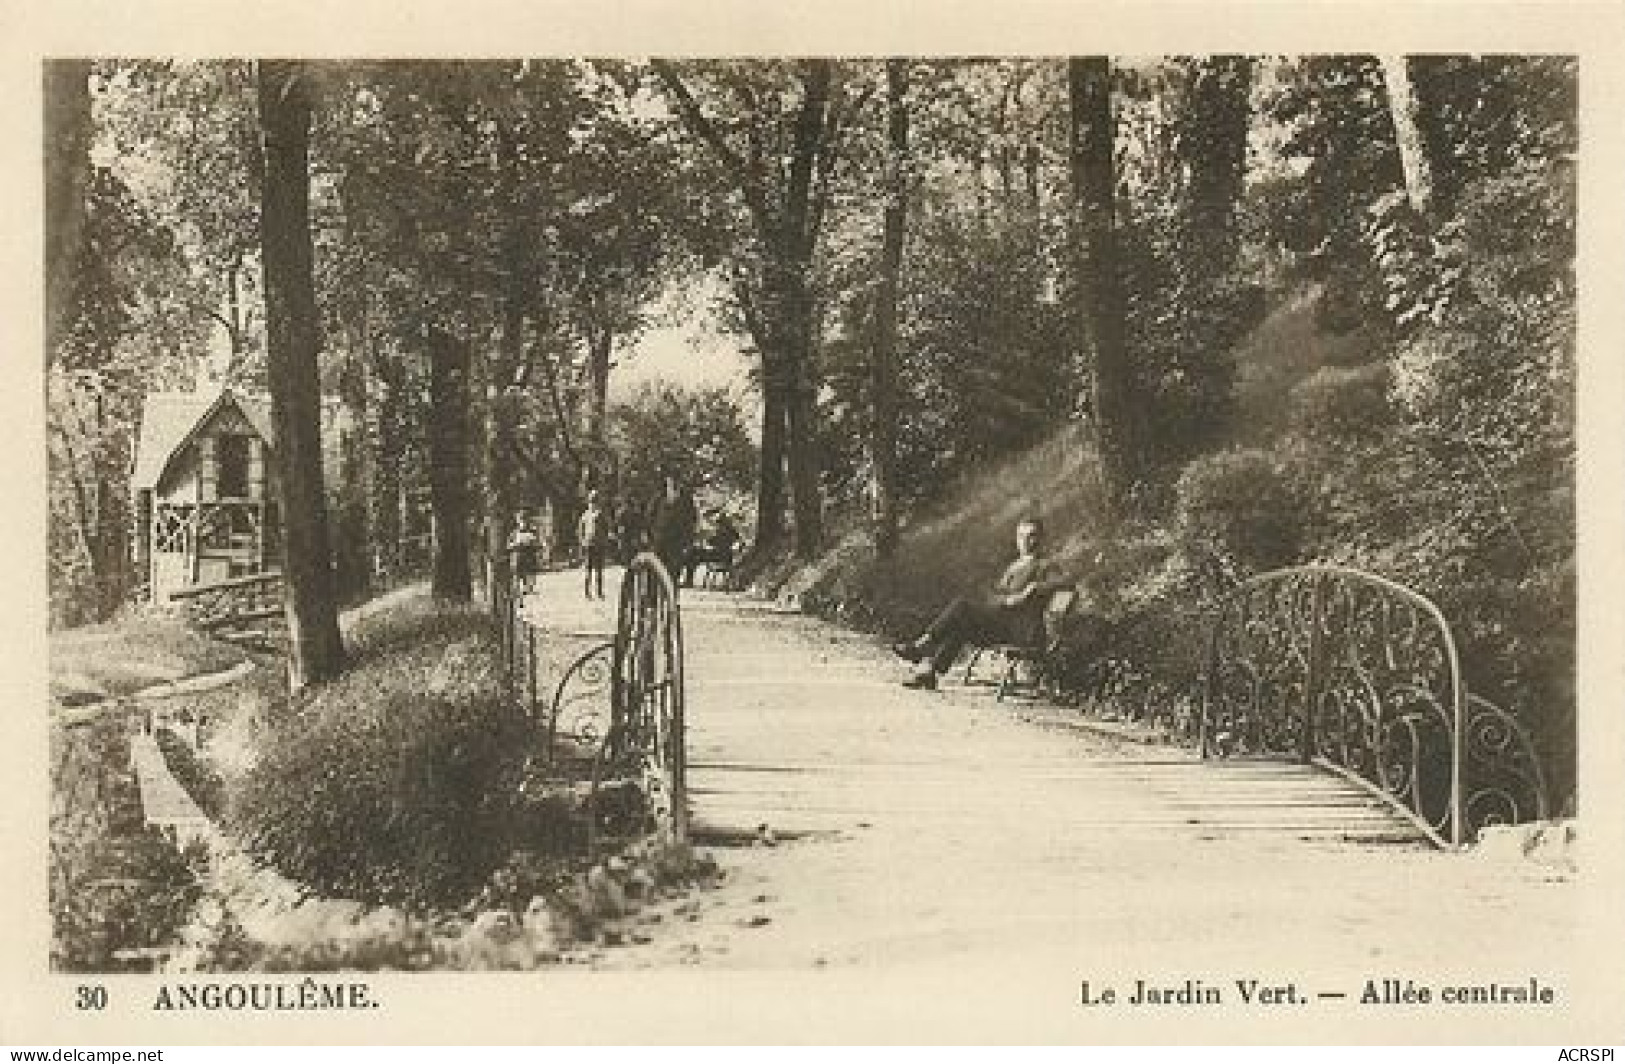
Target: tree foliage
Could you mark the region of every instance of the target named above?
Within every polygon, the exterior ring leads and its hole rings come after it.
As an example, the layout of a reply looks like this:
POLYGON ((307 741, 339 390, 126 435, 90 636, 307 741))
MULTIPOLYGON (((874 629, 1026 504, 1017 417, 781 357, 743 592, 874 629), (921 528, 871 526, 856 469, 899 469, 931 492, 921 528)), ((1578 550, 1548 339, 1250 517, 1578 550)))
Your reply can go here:
POLYGON ((644 384, 609 409, 609 435, 621 501, 653 499, 659 492, 664 474, 669 473, 713 503, 738 502, 749 498, 756 480, 758 453, 748 431, 745 415, 735 398, 724 388, 690 390, 666 384, 644 384))
MULTIPOLYGON (((1461 617, 1474 667, 1561 752, 1572 586, 1575 74, 1573 59, 1543 56, 1208 56, 1165 58, 394 62, 313 64, 326 100, 312 137, 312 232, 323 389, 349 409, 346 460, 336 488, 345 568, 366 574, 402 567, 414 493, 437 481, 439 542, 463 560, 468 595, 482 569, 500 590, 510 511, 545 502, 566 531, 589 483, 637 493, 661 464, 683 464, 755 499, 758 551, 815 551, 827 520, 868 523, 906 552, 910 521, 1072 420, 1095 447, 1148 543, 1137 601, 1174 608, 1213 574, 1290 557, 1352 561, 1416 583, 1461 617), (726 296, 711 312, 757 363, 753 411, 719 393, 644 392, 611 409, 609 378, 660 304, 720 285, 726 296), (1282 364, 1279 410, 1247 406, 1254 334, 1302 304, 1318 319, 1282 364), (738 422, 759 411, 754 443, 738 422), (749 486, 739 463, 758 455, 749 486)), ((119 567, 120 488, 140 386, 192 376, 214 340, 226 377, 254 382, 264 341, 257 228, 263 189, 249 63, 101 62, 92 67, 93 133, 78 251, 50 377, 54 585, 87 591, 119 567)), ((58 619, 86 620, 109 606, 64 608, 58 619)))
POLYGON ((1469 681, 1475 689, 1516 712, 1537 737, 1560 802, 1573 780, 1575 245, 1573 63, 1561 59, 1448 57, 1414 62, 1419 125, 1431 142, 1437 195, 1427 216, 1418 212, 1396 176, 1367 192, 1357 213, 1359 244, 1346 247, 1331 286, 1358 277, 1369 361, 1360 367, 1306 381, 1296 392, 1295 460, 1310 493, 1305 542, 1309 554, 1374 568, 1433 595, 1457 628, 1469 681))

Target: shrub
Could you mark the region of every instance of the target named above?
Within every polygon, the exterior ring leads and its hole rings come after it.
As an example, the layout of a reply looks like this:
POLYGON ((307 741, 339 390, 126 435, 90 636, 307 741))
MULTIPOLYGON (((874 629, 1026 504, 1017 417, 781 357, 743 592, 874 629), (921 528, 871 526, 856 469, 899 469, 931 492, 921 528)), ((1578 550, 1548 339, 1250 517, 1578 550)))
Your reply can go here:
POLYGON ((1323 368, 1299 383, 1290 392, 1289 422, 1298 435, 1317 440, 1364 440, 1380 434, 1395 423, 1394 413, 1388 396, 1389 374, 1387 363, 1377 362, 1357 366, 1323 368))
POLYGON ((379 902, 417 904, 451 900, 477 886, 485 873, 505 856, 509 817, 524 755, 512 713, 495 701, 465 705, 403 691, 370 705, 324 714, 302 726, 280 729, 258 762, 232 791, 229 817, 246 845, 290 877, 328 894, 379 902))
POLYGON ((160 728, 155 735, 156 741, 173 776, 203 812, 216 819, 222 811, 224 803, 223 787, 220 778, 196 752, 179 736, 169 728, 160 728))
POLYGON ((1209 455, 1189 463, 1176 484, 1176 523, 1179 535, 1194 556, 1209 548, 1249 570, 1261 571, 1289 564, 1297 555, 1302 535, 1301 500, 1282 461, 1267 450, 1239 449, 1209 455))
POLYGON ((505 706, 492 662, 493 642, 479 614, 426 610, 374 629, 384 637, 370 645, 360 635, 355 667, 269 727, 254 765, 228 786, 228 824, 248 848, 284 874, 325 894, 413 907, 458 900, 471 894, 510 850, 516 829, 528 738, 524 719, 505 706), (439 658, 427 650, 443 645, 439 658))

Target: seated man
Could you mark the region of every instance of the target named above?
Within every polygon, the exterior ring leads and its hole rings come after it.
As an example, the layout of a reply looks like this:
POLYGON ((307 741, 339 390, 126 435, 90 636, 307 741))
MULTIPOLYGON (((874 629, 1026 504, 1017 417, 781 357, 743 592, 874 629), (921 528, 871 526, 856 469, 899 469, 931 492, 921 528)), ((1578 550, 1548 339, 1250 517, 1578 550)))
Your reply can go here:
POLYGON ((717 516, 714 530, 702 547, 693 548, 688 555, 685 569, 684 586, 693 586, 697 566, 703 564, 707 566, 709 574, 716 571, 730 571, 734 561, 734 553, 741 537, 729 518, 724 513, 717 516))
POLYGON ((1041 528, 1035 519, 1023 519, 1016 527, 1017 555, 986 596, 976 599, 954 598, 917 639, 893 646, 894 653, 921 666, 905 687, 935 690, 939 674, 947 672, 966 643, 997 644, 1029 644, 1043 637, 1043 611, 1051 594, 1070 585, 1053 563, 1042 555, 1041 528))

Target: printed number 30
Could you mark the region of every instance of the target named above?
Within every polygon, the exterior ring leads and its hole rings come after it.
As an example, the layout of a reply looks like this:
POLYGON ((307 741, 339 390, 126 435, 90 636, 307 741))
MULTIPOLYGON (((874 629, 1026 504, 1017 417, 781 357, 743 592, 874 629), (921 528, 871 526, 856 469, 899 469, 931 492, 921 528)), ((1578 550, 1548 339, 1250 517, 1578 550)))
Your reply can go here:
POLYGON ((77 987, 76 1008, 80 1010, 104 1010, 108 1001, 108 995, 106 987, 101 985, 82 985, 77 987))

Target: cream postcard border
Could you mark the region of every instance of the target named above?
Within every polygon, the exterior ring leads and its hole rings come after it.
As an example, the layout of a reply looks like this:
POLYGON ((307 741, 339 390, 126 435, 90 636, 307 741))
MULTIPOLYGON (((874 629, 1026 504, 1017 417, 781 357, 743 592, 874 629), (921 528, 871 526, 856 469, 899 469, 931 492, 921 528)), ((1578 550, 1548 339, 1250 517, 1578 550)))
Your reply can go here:
POLYGON ((638 0, 592 3, 403 0, 59 3, 0 3, 5 238, 0 245, 9 285, 0 326, 5 382, 0 399, 10 442, 0 460, 0 535, 11 562, 0 623, 0 779, 7 790, 0 817, 0 1045, 647 1043, 1454 1043, 1619 1044, 1625 1034, 1625 750, 1625 454, 1625 284, 1625 4, 1473 2, 1113 3, 1019 0, 904 3, 899 0, 638 0), (44 480, 39 60, 78 55, 224 56, 781 55, 1175 54, 1228 51, 1254 53, 1484 51, 1577 53, 1581 58, 1580 249, 1580 731, 1581 933, 1562 1008, 1534 1012, 1385 1014, 1334 1025, 1319 1011, 1266 1023, 1233 1008, 1178 1019, 1087 1017, 1075 1004, 1077 970, 910 968, 821 973, 733 971, 379 976, 371 979, 387 1007, 375 1013, 314 1016, 154 1014, 147 1007, 155 977, 105 977, 120 1005, 97 1015, 72 1009, 73 978, 47 971, 44 480))

